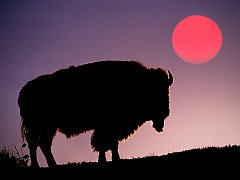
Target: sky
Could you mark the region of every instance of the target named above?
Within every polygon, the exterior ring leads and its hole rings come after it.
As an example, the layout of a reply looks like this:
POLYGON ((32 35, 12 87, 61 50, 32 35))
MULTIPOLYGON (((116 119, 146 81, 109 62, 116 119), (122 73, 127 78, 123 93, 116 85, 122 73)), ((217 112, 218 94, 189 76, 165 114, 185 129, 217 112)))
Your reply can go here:
MULTIPOLYGON (((239 78, 240 74, 240 0, 171 0, 167 1, 159 0, 44 0, 0 0, 0 139, 0 147, 21 148, 22 142, 20 131, 20 118, 17 100, 20 89, 29 81, 43 74, 48 74, 72 65, 76 66, 94 61, 107 60, 137 60, 151 68, 163 67, 170 70, 174 78, 174 82, 170 89, 170 116, 166 119, 163 133, 158 133, 152 127, 151 122, 147 122, 132 136, 126 141, 120 142, 119 151, 121 158, 134 158, 155 155, 163 155, 168 153, 210 146, 240 145, 240 100, 239 96, 240 88, 239 78), (220 27, 222 34, 222 45, 218 54, 209 62, 202 64, 192 64, 184 61, 177 56, 172 45, 172 35, 175 27, 183 19, 192 15, 202 15, 210 18, 220 27)), ((70 162, 97 161, 98 154, 91 149, 90 140, 92 131, 67 139, 62 133, 57 133, 53 141, 52 151, 58 164, 64 164, 70 162)), ((41 166, 46 166, 46 162, 40 150, 38 150, 38 157, 41 166)), ((109 151, 106 158, 110 160, 111 155, 109 151)), ((23 153, 28 153, 28 149, 23 149, 23 153)))

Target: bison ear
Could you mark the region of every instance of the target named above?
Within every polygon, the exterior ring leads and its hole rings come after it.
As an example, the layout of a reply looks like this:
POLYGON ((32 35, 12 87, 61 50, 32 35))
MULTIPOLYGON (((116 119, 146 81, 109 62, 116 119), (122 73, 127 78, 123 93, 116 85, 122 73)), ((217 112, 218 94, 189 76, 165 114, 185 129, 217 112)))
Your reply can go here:
POLYGON ((173 77, 170 71, 168 69, 168 76, 169 86, 171 86, 173 82, 173 77))

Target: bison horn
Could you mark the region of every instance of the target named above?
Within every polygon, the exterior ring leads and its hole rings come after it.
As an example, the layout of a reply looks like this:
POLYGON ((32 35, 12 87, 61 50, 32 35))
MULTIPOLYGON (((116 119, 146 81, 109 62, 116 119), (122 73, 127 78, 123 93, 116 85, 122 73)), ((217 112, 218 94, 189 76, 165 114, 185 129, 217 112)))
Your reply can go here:
POLYGON ((169 79, 168 77, 169 82, 169 86, 171 86, 173 82, 173 77, 170 71, 168 69, 168 73, 169 79))

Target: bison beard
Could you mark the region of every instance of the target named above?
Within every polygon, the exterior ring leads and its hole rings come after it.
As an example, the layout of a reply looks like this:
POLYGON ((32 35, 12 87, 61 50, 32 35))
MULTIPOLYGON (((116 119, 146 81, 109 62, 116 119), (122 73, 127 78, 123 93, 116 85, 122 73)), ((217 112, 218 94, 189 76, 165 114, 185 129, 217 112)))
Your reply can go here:
POLYGON ((51 74, 43 75, 27 83, 21 90, 19 94, 18 103, 22 120, 21 132, 22 138, 27 140, 29 151, 30 149, 31 166, 35 167, 39 167, 36 152, 38 146, 40 146, 49 166, 55 166, 56 163, 51 151, 52 141, 57 131, 62 132, 68 138, 75 136, 87 131, 93 130, 93 134, 91 140, 91 144, 94 149, 99 152, 99 162, 106 162, 105 152, 112 150, 112 161, 120 159, 118 151, 119 142, 133 134, 139 127, 147 121, 151 120, 156 131, 162 132, 165 118, 169 116, 169 88, 173 82, 172 74, 168 71, 161 68, 148 68, 136 61, 99 61, 75 67, 74 66, 64 69, 59 70, 51 74))

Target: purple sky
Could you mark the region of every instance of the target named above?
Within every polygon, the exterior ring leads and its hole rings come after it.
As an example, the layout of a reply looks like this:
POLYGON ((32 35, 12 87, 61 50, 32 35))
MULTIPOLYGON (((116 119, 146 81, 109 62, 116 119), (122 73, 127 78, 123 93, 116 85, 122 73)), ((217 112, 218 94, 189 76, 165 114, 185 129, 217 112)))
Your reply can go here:
MULTIPOLYGON (((121 143, 119 147, 121 158, 143 157, 149 155, 160 155, 182 150, 207 146, 223 146, 231 144, 240 144, 240 100, 239 96, 240 88, 239 78, 240 74, 240 1, 235 0, 180 0, 159 1, 145 0, 45 0, 38 1, 34 0, 1 0, 0 5, 0 82, 1 86, 0 95, 0 147, 20 147, 22 143, 20 135, 20 117, 17 102, 18 92, 26 82, 40 75, 53 72, 71 65, 79 65, 90 62, 102 60, 132 59, 137 60, 150 67, 164 67, 170 69, 174 77, 174 83, 171 89, 171 113, 165 124, 164 132, 160 134, 154 131, 150 122, 145 124, 129 139, 121 143), (217 23, 222 31, 223 41, 222 47, 218 55, 211 61, 205 64, 195 65, 184 62, 176 55, 172 47, 171 40, 175 25, 184 18, 195 14, 204 15, 209 17, 217 23)), ((67 139, 58 132, 53 142, 53 152, 58 164, 70 162, 97 161, 97 153, 90 148, 90 138, 92 131, 71 139, 67 139)), ((45 166, 46 162, 39 150, 40 165, 45 166)))

